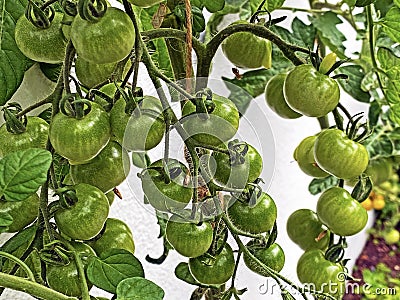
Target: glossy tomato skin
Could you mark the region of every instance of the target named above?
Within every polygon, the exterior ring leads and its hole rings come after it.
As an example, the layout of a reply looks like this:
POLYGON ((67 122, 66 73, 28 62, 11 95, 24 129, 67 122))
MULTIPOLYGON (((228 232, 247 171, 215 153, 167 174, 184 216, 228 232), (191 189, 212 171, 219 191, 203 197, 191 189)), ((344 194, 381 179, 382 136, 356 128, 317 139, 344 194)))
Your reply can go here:
POLYGON ((91 111, 81 119, 67 116, 60 112, 56 114, 51 123, 49 133, 51 143, 56 151, 58 153, 69 160, 71 164, 76 164, 85 163, 89 161, 99 154, 102 149, 106 146, 110 138, 110 134, 111 130, 110 125, 109 116, 100 105, 91 102, 91 111))
POLYGON ((77 202, 67 209, 61 209, 56 212, 54 217, 58 228, 63 233, 69 237, 76 240, 89 240, 96 236, 102 229, 107 219, 109 211, 109 203, 106 196, 102 191, 95 187, 87 184, 82 183, 74 186, 75 192, 76 190, 77 202))
POLYGON ((198 142, 207 145, 217 146, 229 140, 236 134, 239 124, 239 113, 234 103, 227 98, 213 94, 213 103, 215 104, 215 108, 212 112, 208 114, 208 119, 204 120, 196 114, 196 106, 188 100, 183 107, 182 114, 182 123, 184 128, 192 138, 193 138, 198 142))
POLYGON ((331 295, 340 300, 345 291, 344 269, 340 264, 329 261, 325 259, 323 251, 319 249, 312 249, 305 252, 300 258, 297 264, 297 275, 300 281, 305 284, 309 284, 318 291, 322 291, 328 293, 331 288, 331 295))
POLYGON ((8 230, 5 232, 16 232, 20 231, 28 225, 32 223, 37 217, 39 212, 39 203, 40 201, 38 196, 35 192, 34 194, 30 196, 26 199, 22 201, 15 201, 15 202, 0 200, 0 213, 7 213, 11 215, 13 219, 12 224, 8 226, 8 230))
POLYGON ((0 128, 0 158, 10 153, 21 150, 25 150, 31 148, 38 148, 45 149, 47 144, 48 138, 49 126, 47 122, 42 119, 38 117, 32 117, 28 116, 27 119, 26 131, 20 134, 14 134, 7 131, 6 124, 3 124, 0 128))
POLYGON ((291 109, 286 102, 283 91, 284 82, 287 74, 283 73, 274 76, 269 80, 266 86, 265 91, 265 99, 267 104, 271 109, 273 111, 281 117, 285 119, 295 119, 301 117, 302 115, 291 109))
POLYGON ((292 213, 289 217, 286 225, 287 233, 290 239, 295 243, 302 249, 306 251, 312 249, 319 249, 324 250, 328 247, 330 234, 329 230, 320 240, 316 240, 320 234, 326 230, 321 222, 318 218, 317 214, 313 211, 308 209, 299 209, 292 213))
POLYGON ((293 70, 288 73, 284 83, 284 93, 287 104, 295 111, 309 117, 322 117, 334 109, 339 102, 340 94, 339 87, 336 81, 329 77, 319 72, 311 65, 304 64, 295 67, 293 70))
POLYGON ((267 194, 263 192, 259 198, 257 199, 257 203, 253 206, 251 206, 247 203, 243 203, 237 199, 228 209, 228 215, 232 222, 240 229, 247 232, 255 234, 263 233, 268 231, 272 229, 274 224, 277 217, 277 208, 275 203, 273 199, 267 194))
POLYGON ((235 262, 233 253, 231 248, 227 243, 222 250, 215 258, 215 260, 211 260, 205 256, 201 256, 194 258, 189 258, 189 269, 194 278, 199 282, 206 285, 219 285, 223 284, 229 280, 233 274, 234 270, 235 262))
POLYGON ((109 143, 104 147, 100 153, 86 164, 72 165, 70 168, 70 173, 74 184, 85 183, 95 186, 105 193, 110 191, 124 181, 129 173, 130 169, 130 160, 127 151, 118 143, 114 141, 109 141, 109 143))
POLYGON ((177 252, 184 256, 189 257, 197 257, 205 253, 209 248, 213 240, 213 230, 211 224, 207 222, 201 222, 200 224, 192 223, 188 221, 176 216, 172 216, 167 222, 166 231, 166 237, 168 241, 174 248, 177 252))
POLYGON ((120 99, 116 102, 111 110, 110 115, 112 133, 125 149, 132 151, 147 151, 157 146, 163 138, 166 126, 162 114, 162 108, 160 100, 154 97, 149 96, 145 96, 137 111, 134 111, 132 115, 127 115, 125 112, 126 103, 124 99, 120 99))
POLYGON ((150 169, 154 167, 162 168, 162 160, 159 160, 151 164, 148 169, 143 172, 141 176, 143 192, 149 202, 156 210, 160 211, 167 212, 168 208, 183 209, 191 200, 193 193, 192 188, 191 188, 185 184, 186 180, 186 174, 188 174, 188 170, 185 165, 175 160, 170 159, 170 162, 174 162, 181 170, 179 174, 176 178, 167 178, 165 172, 160 177, 160 172, 150 169))
MULTIPOLYGON (((277 272, 281 271, 284 265, 285 261, 285 255, 283 250, 279 244, 274 243, 268 248, 260 248, 253 250, 253 255, 263 263, 277 272)), ((258 274, 267 277, 271 276, 264 269, 251 259, 248 255, 244 254, 244 260, 245 264, 249 269, 258 274)))
POLYGON ((82 19, 78 14, 72 23, 71 32, 71 40, 76 49, 78 56, 90 62, 98 64, 113 63, 120 61, 129 55, 134 45, 135 39, 135 29, 128 15, 123 11, 117 8, 112 7, 108 7, 106 13, 98 21, 93 23, 82 19))
POLYGON ((210 169, 213 174, 214 172, 214 178, 221 183, 225 185, 237 188, 244 188, 248 182, 254 182, 261 174, 263 166, 262 158, 258 151, 251 145, 247 144, 248 148, 247 152, 244 156, 244 164, 235 164, 231 165, 230 155, 215 151, 213 153, 211 157, 210 164, 210 169))
POLYGON ((61 30, 63 15, 57 11, 49 27, 45 29, 38 28, 34 25, 23 15, 18 19, 15 30, 15 40, 18 47, 25 56, 35 61, 54 64, 63 62, 65 56, 66 42, 61 30))
POLYGON ((165 0, 129 0, 129 2, 136 6, 140 7, 145 8, 158 4, 164 1, 165 0))
POLYGON ((361 144, 353 141, 348 138, 344 132, 338 129, 326 129, 319 134, 315 142, 314 149, 314 156, 319 167, 325 171, 339 178, 346 179, 351 179, 362 174, 368 166, 369 156, 365 147, 361 144))
POLYGON ((334 233, 341 236, 351 236, 361 231, 366 225, 368 218, 368 214, 364 207, 357 201, 352 198, 349 192, 342 188, 338 187, 332 187, 321 194, 321 195, 317 203, 317 214, 322 223, 323 223, 334 233))
POLYGON ((293 156, 297 162, 301 170, 306 174, 313 177, 318 178, 323 178, 328 176, 329 174, 320 168, 317 164, 314 155, 314 146, 317 136, 311 136, 302 140, 295 150, 293 156))

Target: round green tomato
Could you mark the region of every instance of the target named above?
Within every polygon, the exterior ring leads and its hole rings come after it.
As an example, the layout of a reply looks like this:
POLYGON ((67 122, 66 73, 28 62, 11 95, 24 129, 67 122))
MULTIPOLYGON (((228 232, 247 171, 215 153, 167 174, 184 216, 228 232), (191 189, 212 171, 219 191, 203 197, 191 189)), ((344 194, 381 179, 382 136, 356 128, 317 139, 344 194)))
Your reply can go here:
POLYGON ((202 222, 199 224, 189 222, 181 218, 176 216, 172 216, 167 222, 166 231, 166 237, 168 241, 174 248, 177 252, 184 256, 189 257, 197 257, 203 254, 208 250, 212 243, 213 239, 213 230, 211 224, 207 222, 202 222))
POLYGON ((42 119, 38 117, 27 117, 26 131, 20 134, 14 134, 7 131, 6 124, 3 124, 0 128, 0 159, 8 154, 21 150, 25 150, 31 148, 40 148, 45 149, 47 144, 48 139, 49 127, 48 123, 42 119))
POLYGON ((274 201, 268 194, 263 192, 259 198, 257 199, 257 203, 253 206, 251 206, 247 203, 243 203, 237 199, 228 209, 228 215, 232 222, 240 229, 247 232, 255 234, 262 233, 266 232, 272 229, 274 224, 277 217, 277 209, 276 205, 274 201))
POLYGON ((73 165, 70 168, 70 173, 74 184, 85 183, 95 186, 105 193, 110 191, 124 181, 129 173, 130 169, 130 160, 127 151, 120 146, 120 144, 114 141, 109 141, 106 147, 94 158, 85 164, 73 165))
POLYGON ((16 232, 20 231, 28 225, 32 223, 37 217, 39 212, 39 203, 40 201, 38 195, 35 193, 26 199, 22 201, 8 201, 0 200, 0 213, 7 213, 11 215, 13 219, 12 224, 8 226, 7 232, 16 232))
POLYGON ((365 171, 366 174, 370 176, 372 181, 374 185, 379 185, 389 180, 391 177, 393 173, 393 169, 392 165, 388 159, 380 159, 376 160, 373 160, 369 161, 369 163, 365 171))
POLYGON ((44 29, 39 28, 34 25, 26 18, 24 14, 18 19, 15 29, 15 40, 18 47, 25 56, 36 61, 54 64, 63 62, 65 56, 66 42, 61 30, 62 25, 61 22, 63 18, 63 14, 56 12, 53 20, 48 28, 44 29))
POLYGON ((385 242, 389 245, 397 244, 398 243, 400 239, 400 235, 399 231, 393 228, 389 231, 384 233, 383 237, 384 237, 385 242))
POLYGON ((109 143, 111 129, 110 126, 109 116, 100 105, 92 102, 90 112, 81 119, 67 116, 60 112, 56 114, 51 123, 49 134, 51 143, 56 151, 58 153, 69 160, 71 164, 85 163, 89 161, 99 154, 102 149, 109 143))
POLYGON ((363 145, 349 139, 344 132, 338 129, 326 129, 319 134, 314 145, 314 157, 319 167, 325 171, 339 178, 346 179, 351 179, 360 175, 364 172, 367 167, 369 160, 368 152, 363 145))
POLYGON ((160 3, 164 1, 165 0, 129 0, 129 2, 136 6, 143 8, 146 8, 160 3))
POLYGON ((263 166, 262 157, 254 147, 248 144, 247 143, 248 149, 247 153, 244 156, 244 162, 241 164, 237 163, 231 164, 230 155, 215 151, 213 153, 210 159, 210 169, 214 174, 214 178, 225 185, 237 188, 244 188, 248 182, 254 182, 260 175, 262 171, 263 166))
POLYGON ((162 108, 160 100, 154 97, 149 96, 145 96, 139 105, 139 109, 135 110, 131 115, 126 114, 125 111, 126 103, 124 99, 120 99, 116 102, 111 110, 110 115, 112 133, 125 149, 131 151, 140 151, 149 150, 157 146, 161 141, 164 135, 165 129, 165 124, 162 113, 162 108))
MULTIPOLYGON (((284 265, 285 261, 285 255, 283 250, 279 244, 275 243, 268 248, 257 247, 252 250, 254 256, 264 264, 277 272, 281 271, 284 265)), ((248 255, 244 254, 244 260, 245 264, 249 269, 258 274, 267 277, 271 275, 265 270, 253 260, 248 255)))
POLYGON ((311 210, 307 209, 299 209, 292 213, 289 217, 287 221, 286 227, 287 233, 290 239, 295 243, 302 249, 306 251, 314 248, 324 250, 326 249, 329 243, 330 235, 329 230, 320 240, 316 240, 321 233, 325 231, 321 222, 318 218, 317 214, 311 210))
POLYGON ((95 187, 87 184, 82 183, 74 186, 74 189, 76 193, 77 201, 70 208, 57 210, 54 217, 58 228, 63 233, 73 239, 80 240, 88 240, 96 236, 102 229, 107 219, 109 211, 109 203, 106 196, 102 191, 95 187))
POLYGON ((311 65, 304 64, 297 66, 291 71, 288 74, 284 83, 284 94, 287 104, 295 111, 304 115, 312 117, 320 117, 324 116, 333 110, 338 105, 340 96, 339 86, 335 80, 319 72, 311 65))
POLYGON ((323 251, 319 249, 312 249, 305 252, 300 258, 297 264, 297 275, 300 282, 309 284, 318 291, 322 292, 330 293, 337 299, 342 299, 341 297, 345 291, 345 279, 343 267, 338 263, 331 262, 325 259, 323 251))
POLYGON ((301 142, 296 148, 293 155, 294 158, 297 162, 301 170, 306 174, 313 177, 318 178, 323 178, 328 176, 329 174, 322 170, 317 164, 314 157, 314 146, 317 136, 310 136, 301 141, 301 142))
POLYGON ((99 64, 114 63, 120 61, 129 55, 134 45, 135 39, 135 30, 132 22, 128 15, 123 11, 117 8, 112 7, 108 7, 106 13, 96 22, 92 23, 83 19, 78 15, 74 19, 71 29, 71 40, 76 49, 78 56, 92 63, 99 64))
POLYGON ((291 109, 286 102, 283 91, 284 82, 286 78, 286 73, 281 73, 283 74, 278 74, 272 77, 268 82, 265 89, 265 97, 267 105, 277 114, 281 117, 287 119, 295 119, 301 117, 302 115, 291 109))
POLYGON ((125 249, 133 254, 135 251, 135 246, 132 233, 128 225, 122 221, 118 219, 112 218, 108 218, 105 224, 105 230, 101 233, 100 237, 89 243, 99 257, 105 252, 111 248, 125 249))
POLYGON ((213 94, 213 102, 215 106, 214 110, 208 114, 208 118, 204 121, 205 116, 201 114, 196 114, 196 106, 188 100, 183 107, 182 114, 183 118, 182 120, 183 126, 187 133, 198 142, 202 144, 217 146, 229 140, 236 134, 239 124, 239 113, 234 103, 230 100, 224 97, 213 94))
POLYGON ((171 159, 170 162, 174 163, 174 176, 170 176, 163 170, 155 170, 151 168, 163 168, 162 160, 159 160, 151 164, 141 175, 142 184, 142 188, 145 196, 148 201, 156 210, 165 212, 169 211, 169 208, 182 209, 189 203, 193 195, 192 188, 187 186, 186 181, 186 175, 189 172, 185 165, 175 160, 171 159))
POLYGON ((341 236, 351 236, 361 231, 366 225, 368 218, 368 214, 364 207, 357 201, 352 198, 349 192, 342 188, 338 187, 333 187, 323 192, 319 198, 317 204, 317 214, 322 223, 324 224, 334 233, 341 236))
POLYGON ((229 280, 233 274, 235 265, 234 255, 230 246, 226 244, 220 253, 212 259, 205 255, 194 258, 189 258, 189 269, 194 278, 199 282, 206 285, 219 285, 223 284, 229 280))
MULTIPOLYGON (((224 54, 231 63, 240 68, 246 68, 250 69, 263 67, 266 68, 271 68, 272 56, 272 45, 270 41, 259 37, 249 32, 239 32, 233 34, 224 40, 221 46, 224 54)), ((241 24, 248 24, 244 21, 239 21, 232 24, 232 25, 241 24)))

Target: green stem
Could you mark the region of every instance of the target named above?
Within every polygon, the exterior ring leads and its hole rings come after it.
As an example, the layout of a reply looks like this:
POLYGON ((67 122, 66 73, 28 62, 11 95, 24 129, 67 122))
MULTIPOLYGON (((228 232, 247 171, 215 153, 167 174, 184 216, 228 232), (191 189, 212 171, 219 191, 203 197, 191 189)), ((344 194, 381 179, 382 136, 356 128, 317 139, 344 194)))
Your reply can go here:
POLYGON ((244 236, 251 238, 258 239, 264 239, 265 237, 261 234, 253 234, 246 232, 243 231, 237 228, 232 222, 226 215, 227 214, 222 214, 222 219, 227 226, 230 230, 232 234, 234 234, 244 236))
MULTIPOLYGON (((44 227, 49 236, 50 240, 54 240, 53 229, 49 220, 50 219, 48 211, 48 197, 49 183, 49 179, 47 179, 45 183, 42 186, 40 194, 40 204, 39 204, 41 215, 42 213, 44 223, 44 227)), ((49 141, 48 144, 50 144, 49 141)))
MULTIPOLYGON (((67 44, 66 50, 66 54, 64 63, 63 68, 63 72, 64 87, 66 91, 67 95, 71 93, 71 91, 69 83, 69 77, 72 66, 73 60, 76 52, 74 47, 71 41, 67 44)), ((54 111, 58 108, 54 107, 54 111)))
POLYGON ((6 252, 0 251, 0 256, 4 257, 14 262, 20 266, 25 272, 28 277, 29 280, 35 282, 35 278, 33 273, 30 269, 23 261, 16 257, 6 252))
POLYGON ((318 120, 321 130, 324 129, 330 128, 329 127, 329 120, 327 115, 324 116, 320 117, 319 116, 318 120))

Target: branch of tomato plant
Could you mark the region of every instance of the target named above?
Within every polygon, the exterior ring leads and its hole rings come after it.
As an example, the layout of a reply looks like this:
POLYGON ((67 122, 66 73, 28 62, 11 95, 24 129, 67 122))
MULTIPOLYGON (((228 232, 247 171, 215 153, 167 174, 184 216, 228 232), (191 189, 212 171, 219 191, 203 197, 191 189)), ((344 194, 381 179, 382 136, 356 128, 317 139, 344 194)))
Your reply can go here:
POLYGON ((31 270, 23 261, 11 254, 6 252, 0 251, 0 257, 4 257, 14 262, 22 268, 25 272, 28 277, 29 280, 35 282, 35 278, 34 275, 31 270))
MULTIPOLYGON (((69 81, 70 72, 72 67, 73 60, 76 52, 74 47, 72 43, 72 41, 69 41, 66 47, 66 54, 63 67, 63 73, 64 87, 66 91, 67 94, 70 94, 71 92, 69 81)), ((52 111, 57 110, 58 113, 58 107, 53 106, 54 110, 52 111)))

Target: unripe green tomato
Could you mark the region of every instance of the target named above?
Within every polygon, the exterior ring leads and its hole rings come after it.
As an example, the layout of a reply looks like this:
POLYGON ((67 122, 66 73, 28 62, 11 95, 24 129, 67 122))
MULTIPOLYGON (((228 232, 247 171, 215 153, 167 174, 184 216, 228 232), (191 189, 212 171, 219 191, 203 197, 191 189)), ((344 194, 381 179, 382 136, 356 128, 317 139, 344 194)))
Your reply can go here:
POLYGON ((368 165, 366 170, 365 171, 366 174, 370 176, 372 181, 374 185, 379 185, 389 180, 391 177, 393 173, 393 169, 392 165, 389 161, 388 159, 379 159, 377 160, 371 160, 368 165))
POLYGON ((399 231, 393 228, 389 231, 384 233, 383 237, 384 237, 385 242, 389 245, 397 244, 398 243, 400 239, 400 235, 399 231))
POLYGON ((332 68, 336 61, 337 57, 336 53, 332 52, 330 53, 324 57, 319 67, 319 72, 323 74, 325 74, 332 68))
POLYGON ((48 28, 44 29, 38 28, 29 21, 24 14, 18 19, 15 29, 15 41, 18 47, 25 56, 33 60, 51 64, 55 64, 63 62, 65 56, 66 42, 61 30, 62 25, 61 22, 63 18, 63 14, 56 12, 53 20, 48 28))
POLYGON ((283 74, 278 74, 272 77, 268 82, 265 89, 265 97, 267 105, 276 113, 281 117, 287 119, 295 119, 301 117, 302 115, 291 109, 286 102, 283 91, 284 82, 286 78, 286 73, 281 73, 283 74))
POLYGON ((146 8, 160 3, 166 1, 164 0, 127 0, 134 5, 142 8, 146 8))
MULTIPOLYGON (((252 251, 254 256, 258 259, 264 264, 277 272, 280 272, 284 266, 285 260, 285 255, 283 250, 279 244, 275 243, 268 248, 257 248, 252 251)), ((245 264, 249 269, 258 274, 266 277, 270 277, 270 273, 265 270, 258 264, 253 260, 248 255, 244 254, 244 260, 245 264)))

